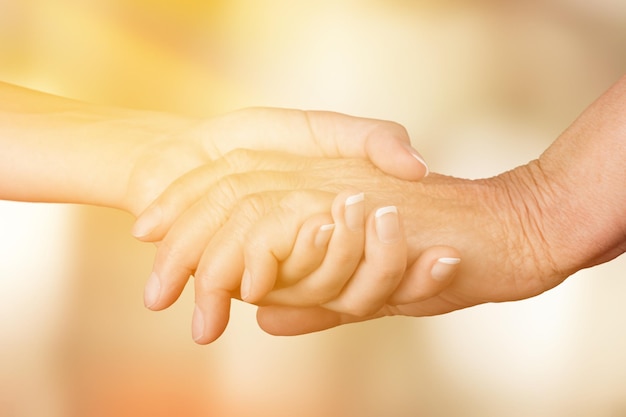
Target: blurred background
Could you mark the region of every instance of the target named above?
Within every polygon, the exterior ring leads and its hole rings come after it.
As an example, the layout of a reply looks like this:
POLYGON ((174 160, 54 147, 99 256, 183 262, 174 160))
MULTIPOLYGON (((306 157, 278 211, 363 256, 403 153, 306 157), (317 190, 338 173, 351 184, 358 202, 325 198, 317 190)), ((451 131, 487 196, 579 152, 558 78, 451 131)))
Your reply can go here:
MULTIPOLYGON (((0 202, 0 417, 134 416, 299 417, 509 416, 626 417, 626 258, 579 273, 554 290, 524 302, 482 306, 435 318, 391 318, 294 338, 270 337, 256 328, 254 308, 237 302, 227 334, 211 346, 197 347, 190 338, 191 291, 171 309, 156 314, 143 309, 142 287, 150 271, 154 247, 134 241, 129 232, 133 219, 127 214, 103 208, 0 202)), ((626 3, 621 0, 468 1, 460 0, 304 0, 0 0, 0 80, 91 102, 209 116, 248 106, 274 106, 331 110, 363 116, 391 119, 404 124, 433 171, 474 178, 492 175, 534 159, 593 100, 626 71, 626 3)))

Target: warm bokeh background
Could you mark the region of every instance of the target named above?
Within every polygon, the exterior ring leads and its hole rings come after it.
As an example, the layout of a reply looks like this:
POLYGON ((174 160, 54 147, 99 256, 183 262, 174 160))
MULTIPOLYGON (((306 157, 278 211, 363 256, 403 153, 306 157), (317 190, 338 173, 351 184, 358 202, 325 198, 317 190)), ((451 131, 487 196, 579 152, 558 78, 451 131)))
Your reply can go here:
MULTIPOLYGON (((484 306, 440 317, 420 319, 393 318, 296 338, 273 338, 256 329, 253 309, 238 302, 232 323, 224 337, 209 347, 194 346, 188 333, 192 304, 189 292, 170 310, 154 314, 142 308, 142 289, 155 249, 130 238, 130 216, 105 209, 0 202, 0 417, 201 416, 232 417, 344 417, 475 416, 626 417, 626 258, 583 272, 547 294, 524 302, 484 306)), ((472 178, 494 174, 536 157, 585 106, 626 71, 626 2, 619 0, 549 0, 539 1, 283 0, 0 0, 0 80, 93 102, 210 115, 252 105, 319 108, 398 121, 405 124, 433 170, 472 178)))

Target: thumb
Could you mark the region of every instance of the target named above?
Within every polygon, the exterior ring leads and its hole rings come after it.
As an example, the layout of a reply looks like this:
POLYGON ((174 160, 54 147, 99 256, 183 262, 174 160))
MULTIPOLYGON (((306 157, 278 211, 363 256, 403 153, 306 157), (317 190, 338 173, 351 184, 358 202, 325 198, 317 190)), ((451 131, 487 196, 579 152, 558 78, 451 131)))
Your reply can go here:
POLYGON ((329 157, 360 158, 367 158, 380 169, 386 173, 401 179, 417 181, 428 175, 429 171, 426 163, 421 155, 411 145, 407 131, 402 125, 389 121, 356 117, 338 113, 319 111, 307 111, 307 117, 312 134, 322 151, 329 157))

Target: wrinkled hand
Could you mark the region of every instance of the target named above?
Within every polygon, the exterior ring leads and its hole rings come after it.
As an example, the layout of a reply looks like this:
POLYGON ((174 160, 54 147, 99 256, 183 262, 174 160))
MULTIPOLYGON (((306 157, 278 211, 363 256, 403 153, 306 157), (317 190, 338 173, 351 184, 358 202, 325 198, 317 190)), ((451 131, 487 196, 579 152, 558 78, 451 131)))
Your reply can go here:
MULTIPOLYGON (((223 314, 202 317, 213 322, 204 329, 218 336, 227 324, 231 297, 238 297, 238 288, 243 270, 242 247, 247 232, 259 218, 269 211, 285 204, 286 198, 295 218, 300 221, 320 212, 328 212, 334 195, 347 190, 363 191, 367 196, 368 212, 374 207, 395 205, 403 215, 408 244, 408 261, 411 266, 425 248, 442 245, 455 246, 464 256, 455 281, 436 297, 400 306, 387 305, 371 316, 355 318, 316 308, 293 309, 280 307, 261 308, 258 321, 269 332, 283 334, 306 332, 342 323, 393 314, 403 314, 415 316, 439 314, 487 302, 515 300, 536 295, 558 284, 565 276, 554 269, 549 250, 541 239, 541 230, 528 226, 526 217, 528 196, 519 179, 527 176, 524 168, 489 180, 473 181, 433 175, 418 183, 404 181, 386 175, 366 161, 301 158, 279 154, 238 151, 221 161, 223 171, 214 182, 216 164, 200 168, 173 184, 154 207, 176 220, 159 245, 153 274, 147 290, 146 305, 155 310, 165 308, 175 301, 191 274, 195 276, 196 300, 223 314), (197 200, 188 210, 173 196, 186 194, 189 189, 197 200), (318 198, 298 203, 299 194, 293 190, 316 190, 318 198), (236 167, 247 167, 250 172, 243 172, 236 167), (215 253, 230 255, 216 257, 215 253)), ((404 290, 410 292, 411 275, 418 277, 420 272, 409 269, 404 290)))
POLYGON ((541 209, 535 206, 537 195, 528 184, 533 168, 531 164, 493 178, 476 182, 432 174, 419 184, 407 183, 388 177, 370 176, 373 186, 367 192, 370 200, 381 198, 387 203, 397 204, 404 215, 404 224, 409 243, 409 258, 414 259, 422 252, 419 262, 410 263, 402 282, 384 305, 375 311, 364 314, 351 314, 320 306, 296 307, 283 305, 279 302, 259 307, 257 314, 258 323, 266 332, 276 335, 292 335, 310 333, 341 325, 397 315, 418 317, 442 314, 484 303, 511 301, 532 297, 556 286, 574 271, 559 268, 564 264, 563 259, 556 259, 548 241, 544 240, 544 228, 549 227, 550 219, 541 219, 541 209), (454 246, 464 256, 454 280, 437 295, 426 297, 415 296, 427 283, 424 279, 429 276, 428 266, 433 264, 439 256, 441 245, 454 246))

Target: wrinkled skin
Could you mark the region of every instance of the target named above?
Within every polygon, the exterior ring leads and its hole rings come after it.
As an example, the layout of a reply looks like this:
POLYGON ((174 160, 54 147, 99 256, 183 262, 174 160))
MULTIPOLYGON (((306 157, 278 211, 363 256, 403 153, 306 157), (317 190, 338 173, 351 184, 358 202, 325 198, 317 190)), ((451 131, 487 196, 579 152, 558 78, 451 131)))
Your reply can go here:
MULTIPOLYGON (((216 255, 226 239, 238 250, 245 243, 246 230, 265 214, 276 208, 284 209, 287 195, 293 215, 301 219, 328 209, 335 194, 348 190, 365 191, 368 210, 385 205, 396 205, 402 216, 408 244, 408 264, 412 264, 425 249, 439 245, 455 246, 462 254, 463 262, 453 283, 436 297, 401 306, 387 305, 372 314, 358 317, 328 311, 319 307, 310 308, 264 307, 258 312, 261 327, 272 333, 292 333, 288 318, 310 325, 293 329, 298 333, 350 321, 395 314, 417 316, 439 314, 482 303, 514 300, 531 297, 557 285, 567 276, 567 271, 559 271, 543 238, 539 206, 529 203, 546 200, 533 195, 524 184, 536 177, 537 164, 531 164, 490 179, 472 181, 432 174, 420 182, 410 182, 388 176, 366 161, 315 159, 248 151, 237 151, 227 156, 226 170, 240 171, 236 167, 245 166, 252 172, 219 175, 219 180, 213 182, 215 166, 208 166, 191 174, 169 191, 174 195, 197 189, 196 202, 192 207, 168 207, 166 211, 181 211, 171 218, 178 218, 160 244, 155 269, 165 283, 166 293, 155 308, 165 308, 177 298, 189 275, 195 273, 197 298, 216 296, 223 311, 229 305, 226 299, 236 295, 242 270, 233 271, 232 278, 216 284, 214 277, 224 275, 216 265, 224 257, 216 255), (315 200, 308 195, 314 192, 315 200)), ((160 202, 165 206, 176 203, 166 196, 160 202)), ((280 305, 280 300, 270 295, 271 304, 280 305)), ((325 298, 332 299, 337 293, 328 293, 325 298)))

